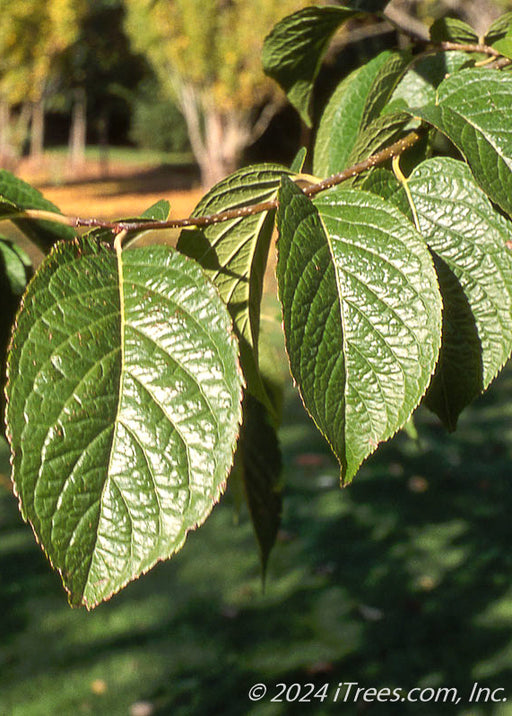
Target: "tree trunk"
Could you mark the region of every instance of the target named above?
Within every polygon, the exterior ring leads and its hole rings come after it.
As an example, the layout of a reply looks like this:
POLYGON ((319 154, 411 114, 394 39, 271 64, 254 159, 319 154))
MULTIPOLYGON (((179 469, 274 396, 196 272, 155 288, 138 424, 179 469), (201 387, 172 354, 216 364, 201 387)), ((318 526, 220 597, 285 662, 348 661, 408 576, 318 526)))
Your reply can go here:
POLYGON ((110 172, 109 159, 109 117, 107 111, 103 111, 100 116, 98 124, 100 159, 100 173, 102 178, 108 177, 110 172))
POLYGON ((74 100, 72 109, 71 124, 69 139, 69 166, 74 169, 81 166, 85 163, 86 135, 87 128, 86 105, 86 94, 84 88, 77 88, 74 92, 74 100))
POLYGON ((196 157, 200 167, 203 186, 208 189, 239 168, 244 150, 250 140, 250 132, 244 115, 236 112, 222 113, 214 107, 206 110, 204 118, 204 150, 201 157, 196 157))
POLYGON ((10 143, 10 107, 6 100, 0 100, 0 166, 8 166, 12 155, 12 151, 10 143))
POLYGON ((201 181, 204 188, 208 189, 234 171, 239 167, 244 148, 250 143, 251 132, 247 117, 245 113, 235 111, 223 114, 212 102, 205 102, 204 98, 200 98, 195 89, 189 85, 183 85, 177 88, 180 102, 180 107, 185 119, 191 147, 201 172, 201 181))
POLYGON ((30 157, 35 160, 39 161, 43 155, 44 145, 44 102, 42 99, 32 105, 32 113, 30 137, 30 157))

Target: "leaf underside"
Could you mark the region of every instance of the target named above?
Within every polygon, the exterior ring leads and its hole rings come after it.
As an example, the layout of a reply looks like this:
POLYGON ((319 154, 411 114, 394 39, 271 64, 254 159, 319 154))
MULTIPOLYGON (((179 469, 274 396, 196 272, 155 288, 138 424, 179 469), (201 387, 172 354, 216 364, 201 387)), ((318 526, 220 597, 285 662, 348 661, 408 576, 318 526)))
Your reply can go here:
MULTIPOLYGON (((219 290, 221 297, 228 306, 239 342, 241 363, 249 391, 269 408, 268 401, 258 367, 258 343, 261 299, 265 271, 274 224, 275 209, 211 225, 204 228, 183 229, 178 242, 178 250, 199 262, 203 269, 219 290)), ((271 200, 276 197, 281 176, 291 172, 280 165, 264 164, 240 170, 218 184, 204 197, 193 212, 195 216, 209 215, 271 200)))
POLYGON ((92 607, 180 548, 188 531, 204 521, 222 491, 231 464, 240 416, 241 382, 229 317, 216 291, 197 265, 163 245, 124 251, 119 259, 111 247, 86 238, 56 246, 31 282, 19 314, 8 366, 7 423, 13 458, 13 481, 24 517, 30 521, 37 538, 55 568, 60 572, 72 604, 92 607))

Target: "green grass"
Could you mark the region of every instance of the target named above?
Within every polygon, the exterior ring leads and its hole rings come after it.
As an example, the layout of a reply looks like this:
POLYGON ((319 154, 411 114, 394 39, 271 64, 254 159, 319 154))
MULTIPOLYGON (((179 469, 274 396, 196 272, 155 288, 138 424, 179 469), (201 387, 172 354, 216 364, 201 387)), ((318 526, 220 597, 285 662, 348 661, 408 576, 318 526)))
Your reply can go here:
POLYGON ((468 716, 512 714, 510 703, 469 705, 465 699, 474 681, 492 688, 504 687, 512 704, 512 485, 512 373, 510 368, 463 417, 456 434, 446 435, 431 415, 421 410, 418 420, 419 445, 402 433, 370 459, 349 489, 337 489, 337 468, 323 442, 308 421, 292 388, 288 388, 282 437, 285 462, 284 533, 271 558, 266 590, 262 593, 255 542, 245 517, 237 527, 229 494, 173 560, 159 566, 92 613, 68 609, 58 576, 51 572, 28 527, 21 522, 14 499, 5 491, 0 498, 0 708, 2 716, 128 715, 131 703, 149 700, 158 716, 312 714, 455 714, 468 716), (370 687, 456 686, 463 697, 458 707, 439 704, 325 703, 299 704, 249 702, 246 692, 254 682, 265 682, 275 694, 274 683, 303 683, 331 683, 331 697, 338 683, 352 681, 370 687), (313 453, 318 465, 308 467, 304 454, 313 453))
MULTIPOLYGON (((191 152, 163 152, 161 151, 122 146, 109 146, 107 152, 108 160, 112 162, 126 163, 132 165, 146 165, 150 164, 155 165, 167 164, 178 165, 187 165, 195 162, 191 152)), ((66 158, 69 151, 67 146, 51 147, 45 150, 45 156, 49 159, 57 159, 66 158)), ((88 145, 85 152, 86 159, 96 161, 100 161, 104 155, 102 148, 95 145, 88 145)))

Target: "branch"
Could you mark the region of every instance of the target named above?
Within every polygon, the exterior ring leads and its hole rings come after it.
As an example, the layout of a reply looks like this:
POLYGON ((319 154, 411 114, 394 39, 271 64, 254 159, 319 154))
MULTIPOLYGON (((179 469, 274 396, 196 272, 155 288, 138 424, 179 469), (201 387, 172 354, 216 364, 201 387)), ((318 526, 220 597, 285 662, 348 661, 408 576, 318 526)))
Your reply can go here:
POLYGON ((502 53, 490 46, 483 44, 464 44, 446 41, 437 44, 432 47, 434 51, 440 50, 443 51, 459 51, 475 53, 484 54, 499 58, 502 57, 502 53))
MULTIPOLYGON (((1 219, 26 219, 51 221, 73 227, 100 228, 111 230, 116 236, 122 232, 155 230, 172 228, 203 227, 276 209, 278 204, 277 199, 226 211, 212 215, 162 221, 145 220, 129 221, 117 221, 111 222, 98 219, 67 216, 48 211, 30 209, 8 215, 3 215, 1 219)), ((415 144, 420 138, 420 131, 412 131, 403 138, 364 160, 338 173, 318 182, 309 182, 303 189, 305 195, 311 197, 360 174, 390 159, 400 155, 415 144)), ((299 176, 297 181, 304 181, 304 177, 299 176)))
POLYGON ((426 52, 447 51, 459 51, 486 54, 498 58, 502 57, 501 53, 494 48, 483 43, 468 44, 447 41, 434 44, 430 42, 428 30, 423 23, 415 18, 402 8, 390 5, 382 16, 400 32, 410 38, 417 43, 430 45, 426 52))
POLYGON ((416 42, 429 42, 429 37, 428 30, 422 22, 410 14, 404 9, 391 4, 386 10, 383 17, 400 32, 409 37, 416 42))

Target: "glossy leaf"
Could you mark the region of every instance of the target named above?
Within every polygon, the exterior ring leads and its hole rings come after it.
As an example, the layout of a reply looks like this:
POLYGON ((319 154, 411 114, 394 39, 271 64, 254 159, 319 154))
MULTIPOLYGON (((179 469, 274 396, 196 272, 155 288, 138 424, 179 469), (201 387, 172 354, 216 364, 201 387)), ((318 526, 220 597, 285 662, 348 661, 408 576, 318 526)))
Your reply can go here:
POLYGON ((328 176, 346 168, 351 151, 359 135, 373 120, 377 118, 394 91, 407 66, 409 57, 401 54, 385 51, 363 66, 350 74, 341 83, 335 91, 324 111, 319 127, 315 145, 313 173, 318 176, 328 176))
POLYGON ((319 71, 323 56, 334 33, 346 20, 355 15, 358 11, 337 6, 314 6, 305 8, 284 18, 276 25, 265 40, 262 55, 263 68, 266 74, 276 80, 286 93, 290 102, 297 110, 306 124, 311 126, 311 118, 309 108, 314 81, 319 71))
POLYGON ((362 181, 360 188, 366 191, 369 191, 380 196, 384 199, 389 200, 394 204, 414 223, 414 216, 408 202, 407 197, 401 186, 392 171, 379 167, 362 181))
POLYGON ((437 371, 425 401, 449 429, 455 429, 458 415, 478 394, 487 388, 508 359, 512 351, 512 250, 512 225, 499 214, 476 184, 468 167, 461 162, 448 158, 434 158, 423 163, 412 173, 407 182, 409 200, 417 217, 420 231, 435 255, 444 305, 443 344, 437 371))
MULTIPOLYGON (((43 210, 61 214, 60 210, 52 203, 43 197, 39 191, 6 170, 0 170, 0 216, 11 216, 13 212, 34 209, 43 210)), ((76 233, 72 228, 64 225, 47 221, 39 221, 19 219, 14 219, 13 223, 42 250, 47 252, 56 241, 63 240, 70 240, 75 237, 76 233)))
POLYGON ((446 41, 467 44, 478 44, 478 36, 471 26, 457 18, 441 17, 436 20, 430 28, 430 37, 432 42, 437 44, 446 41))
MULTIPOLYGON (((269 406, 258 368, 258 342, 261 299, 264 275, 274 223, 275 211, 268 211, 215 224, 202 228, 184 229, 178 242, 178 251, 197 260, 217 287, 231 314, 240 345, 241 363, 248 386, 253 395, 269 406)), ((284 166, 270 165, 257 165, 238 171, 212 188, 201 201, 193 212, 194 216, 209 215, 228 210, 233 210, 275 198, 281 175, 290 173, 284 166)))
POLYGON ((291 182, 284 179, 279 198, 278 226, 279 231, 277 272, 287 348, 292 374, 299 387, 306 408, 331 446, 340 463, 342 484, 349 483, 366 457, 404 425, 424 394, 436 364, 441 339, 441 302, 434 268, 427 247, 410 222, 394 207, 370 193, 335 188, 312 202, 291 182))
POLYGON ((229 316, 214 287, 195 264, 165 245, 128 250, 117 256, 111 247, 87 238, 57 245, 42 265, 28 288, 18 320, 8 365, 8 431, 13 457, 13 481, 24 517, 30 521, 39 542, 63 580, 72 604, 92 607, 181 547, 188 531, 204 521, 222 492, 231 463, 240 417, 241 380, 229 316))
POLYGON ((508 213, 512 215, 512 125, 510 121, 512 114, 512 76, 495 70, 475 69, 464 69, 449 77, 438 87, 437 103, 411 110, 411 112, 437 128, 453 142, 465 157, 478 183, 491 199, 508 213))
MULTIPOLYGON (((137 217, 133 217, 135 221, 140 222, 145 220, 150 221, 166 221, 170 213, 170 203, 166 200, 159 200, 143 212, 137 217)), ((136 231, 129 231, 123 243, 124 247, 130 246, 134 241, 138 240, 143 236, 147 236, 151 234, 155 235, 155 230, 147 230, 141 229, 136 231)), ((110 240, 111 234, 109 230, 99 229, 94 229, 87 235, 102 240, 110 240)), ((159 229, 159 237, 162 238, 162 231, 159 229)))

